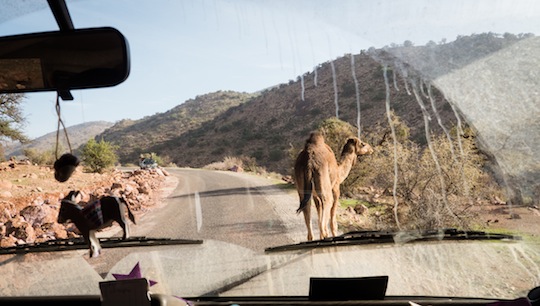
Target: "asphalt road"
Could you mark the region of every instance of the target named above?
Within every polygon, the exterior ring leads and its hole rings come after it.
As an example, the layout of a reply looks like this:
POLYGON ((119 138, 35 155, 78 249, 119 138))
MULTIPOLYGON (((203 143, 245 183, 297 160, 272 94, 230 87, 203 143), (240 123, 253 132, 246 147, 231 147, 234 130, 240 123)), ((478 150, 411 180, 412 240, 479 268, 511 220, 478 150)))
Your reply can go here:
MULTIPOLYGON (((305 238, 305 229, 302 216, 296 215, 297 197, 293 191, 281 189, 275 185, 275 181, 250 174, 192 169, 168 169, 169 173, 177 178, 178 183, 175 189, 155 208, 137 220, 137 225, 130 224, 131 235, 158 238, 217 240, 244 247, 262 253, 268 247, 298 242, 305 238)), ((106 275, 113 265, 135 249, 133 248, 106 249, 98 258, 87 260, 101 276, 106 275)))

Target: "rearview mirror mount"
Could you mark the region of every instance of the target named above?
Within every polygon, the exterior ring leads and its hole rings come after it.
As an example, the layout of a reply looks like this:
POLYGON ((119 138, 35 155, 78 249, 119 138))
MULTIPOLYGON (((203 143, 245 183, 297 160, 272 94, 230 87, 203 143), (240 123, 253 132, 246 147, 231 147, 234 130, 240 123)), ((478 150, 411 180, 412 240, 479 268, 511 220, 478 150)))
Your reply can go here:
POLYGON ((49 32, 2 37, 0 37, 0 93, 13 93, 47 91, 57 91, 63 100, 73 100, 69 90, 76 89, 97 88, 114 86, 119 84, 128 78, 130 67, 128 43, 124 36, 116 29, 105 27, 56 32, 49 32))

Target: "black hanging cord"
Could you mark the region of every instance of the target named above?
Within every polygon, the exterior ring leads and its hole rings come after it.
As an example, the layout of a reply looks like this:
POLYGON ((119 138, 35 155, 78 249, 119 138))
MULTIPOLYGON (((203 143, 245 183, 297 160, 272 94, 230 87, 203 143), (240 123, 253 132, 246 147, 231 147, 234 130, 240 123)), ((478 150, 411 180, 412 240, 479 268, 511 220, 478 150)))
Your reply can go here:
POLYGON ((61 116, 60 101, 60 97, 59 93, 57 93, 56 102, 56 109, 58 120, 56 138, 56 144, 55 155, 56 159, 58 159, 59 139, 60 130, 60 126, 62 126, 65 136, 69 149, 70 154, 72 154, 72 148, 69 139, 68 134, 62 119, 61 116))

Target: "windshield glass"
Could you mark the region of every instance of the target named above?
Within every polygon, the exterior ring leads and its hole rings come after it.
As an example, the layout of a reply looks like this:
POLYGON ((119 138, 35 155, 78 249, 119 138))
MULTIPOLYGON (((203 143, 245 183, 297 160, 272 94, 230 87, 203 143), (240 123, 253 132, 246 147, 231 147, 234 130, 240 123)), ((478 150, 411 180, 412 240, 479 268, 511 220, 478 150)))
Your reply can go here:
MULTIPOLYGON (((540 50, 540 4, 534 1, 225 1, 80 1, 67 1, 75 28, 114 27, 130 42, 131 73, 125 82, 112 88, 72 91, 74 101, 62 101, 55 107, 56 92, 1 96, 0 137, 4 161, 0 165, 0 292, 1 296, 100 294, 99 282, 143 276, 151 281, 150 292, 185 297, 212 296, 307 296, 311 277, 354 277, 389 276, 387 295, 518 298, 540 284, 540 154, 540 50), (92 228, 96 211, 106 211, 113 206, 124 218, 97 232, 102 249, 85 244, 85 228, 92 228), (81 161, 68 182, 55 182, 56 159, 68 151, 81 161), (68 197, 69 190, 82 190, 81 198, 68 197), (306 242, 327 239, 328 245, 306 242), (55 132, 63 124, 68 132, 55 132), (293 245, 293 250, 275 248, 293 245), (341 239, 338 247, 332 237, 341 239)), ((0 1, 0 36, 55 30, 57 25, 47 6, 32 1, 16 6, 0 1)))

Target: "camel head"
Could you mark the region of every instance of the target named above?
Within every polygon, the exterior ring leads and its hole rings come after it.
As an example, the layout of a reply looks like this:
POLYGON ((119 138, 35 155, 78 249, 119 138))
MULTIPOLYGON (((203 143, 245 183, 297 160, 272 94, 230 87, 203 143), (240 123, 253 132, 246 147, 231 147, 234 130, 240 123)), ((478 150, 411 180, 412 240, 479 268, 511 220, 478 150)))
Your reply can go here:
POLYGON ((356 154, 357 156, 366 155, 372 154, 374 152, 372 146, 367 143, 360 140, 360 139, 356 137, 352 137, 347 140, 347 144, 343 147, 342 156, 352 154, 356 154))

